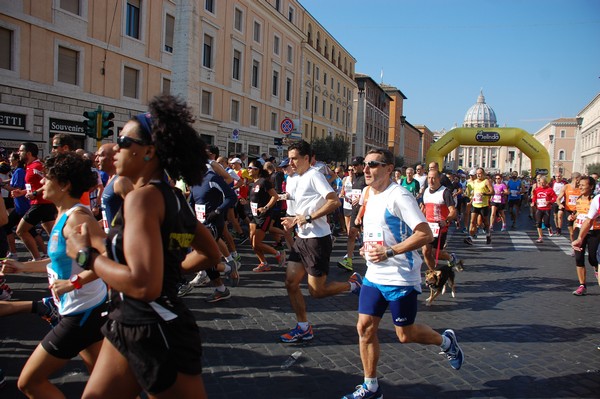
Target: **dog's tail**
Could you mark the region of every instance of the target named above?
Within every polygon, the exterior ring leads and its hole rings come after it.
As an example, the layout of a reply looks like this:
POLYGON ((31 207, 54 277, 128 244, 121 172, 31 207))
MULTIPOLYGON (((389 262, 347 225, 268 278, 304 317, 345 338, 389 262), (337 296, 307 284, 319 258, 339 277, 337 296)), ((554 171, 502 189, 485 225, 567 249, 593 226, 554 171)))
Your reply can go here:
POLYGON ((462 272, 464 269, 464 263, 462 259, 459 259, 450 266, 457 270, 457 272, 462 272))

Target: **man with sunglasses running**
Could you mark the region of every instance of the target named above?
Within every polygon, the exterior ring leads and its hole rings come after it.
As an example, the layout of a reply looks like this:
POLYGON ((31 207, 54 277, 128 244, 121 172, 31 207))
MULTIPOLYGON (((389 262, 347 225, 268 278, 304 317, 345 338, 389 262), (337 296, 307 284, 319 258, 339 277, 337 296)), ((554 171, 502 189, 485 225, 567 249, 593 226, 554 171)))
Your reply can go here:
POLYGON ((431 230, 414 197, 404 188, 390 180, 394 167, 394 156, 390 151, 383 149, 373 149, 367 155, 365 161, 365 181, 370 187, 370 194, 363 221, 364 231, 364 245, 360 252, 365 258, 368 267, 359 296, 359 313, 357 326, 361 359, 364 369, 364 383, 357 386, 355 391, 344 396, 347 399, 365 398, 378 399, 384 396, 377 380, 377 366, 379 355, 378 327, 384 314, 389 305, 397 336, 401 343, 416 343, 440 346, 450 363, 451 367, 457 370, 462 366, 464 356, 452 330, 447 330, 441 335, 427 325, 415 323, 417 311, 417 295, 421 293, 421 268, 422 262, 417 250, 434 239, 431 230))

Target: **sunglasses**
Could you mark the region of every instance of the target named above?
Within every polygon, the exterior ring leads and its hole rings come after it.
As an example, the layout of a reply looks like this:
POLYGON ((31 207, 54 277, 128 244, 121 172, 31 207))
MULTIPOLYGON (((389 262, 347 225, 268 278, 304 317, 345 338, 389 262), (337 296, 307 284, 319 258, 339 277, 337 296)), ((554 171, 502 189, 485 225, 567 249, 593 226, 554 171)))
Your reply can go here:
POLYGON ((133 143, 140 145, 146 145, 146 144, 143 140, 130 137, 131 136, 119 136, 117 139, 117 145, 121 148, 129 148, 133 143))
POLYGON ((59 148, 61 146, 57 145, 52 145, 52 148, 55 149, 59 148))
POLYGON ((252 166, 248 166, 248 169, 253 169, 257 170, 260 168, 252 166))
POLYGON ((370 162, 366 162, 362 165, 367 166, 370 168, 376 168, 380 166, 384 166, 388 165, 387 163, 378 161, 368 161, 370 162))

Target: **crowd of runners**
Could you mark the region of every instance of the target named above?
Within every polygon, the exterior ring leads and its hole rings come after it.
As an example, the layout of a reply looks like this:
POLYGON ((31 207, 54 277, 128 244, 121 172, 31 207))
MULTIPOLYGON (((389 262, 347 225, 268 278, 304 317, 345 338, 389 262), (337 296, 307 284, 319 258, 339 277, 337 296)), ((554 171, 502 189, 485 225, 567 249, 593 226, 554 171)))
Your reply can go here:
POLYGON ((191 112, 181 100, 165 94, 151 101, 149 112, 131 118, 114 144, 103 144, 95 155, 75 152, 72 138, 65 134, 53 136, 52 155, 42 163, 35 143, 24 143, 8 158, 10 179, 2 188, 8 194, 0 206, 0 250, 3 261, 0 290, 0 316, 29 312, 45 318, 52 327, 24 365, 17 387, 30 398, 62 395, 48 378, 79 353, 91 374, 82 397, 206 397, 200 368, 202 351, 198 326, 183 297, 196 287, 211 286, 208 304, 229 299, 240 282, 241 258, 237 246, 250 245, 257 259, 248 269, 260 274, 274 267, 285 268, 285 285, 295 320, 291 328, 278 334, 283 344, 311 340, 318 334, 313 328, 300 284, 306 281, 309 295, 316 298, 350 294, 359 295, 357 332, 365 380, 343 398, 383 398, 377 377, 379 323, 389 307, 399 342, 439 346, 453 369, 460 369, 465 358, 452 328, 439 333, 416 321, 417 299, 422 290, 421 270, 462 269, 463 262, 448 246, 448 233, 464 234, 464 246, 492 245, 493 235, 516 229, 519 213, 526 210, 538 233, 537 245, 543 245, 545 228, 549 237, 568 233, 573 244, 578 283, 574 295, 586 295, 585 252, 597 275, 597 251, 600 240, 599 202, 597 178, 573 173, 569 182, 558 176, 519 177, 517 173, 488 175, 483 168, 445 174, 436 163, 396 169, 392 152, 379 148, 352 159, 348 166, 331 167, 316 159, 309 142, 292 142, 283 160, 263 156, 250 160, 243 154, 221 155, 217 146, 205 146, 193 128, 191 112), (47 273, 51 296, 34 301, 11 300, 10 278, 13 273, 47 273), (343 282, 328 279, 333 242, 340 236, 347 236, 346 255, 334 262, 349 274, 343 282), (32 255, 27 262, 16 255, 15 233, 32 255), (366 260, 367 270, 364 276, 354 270, 356 256, 366 260))

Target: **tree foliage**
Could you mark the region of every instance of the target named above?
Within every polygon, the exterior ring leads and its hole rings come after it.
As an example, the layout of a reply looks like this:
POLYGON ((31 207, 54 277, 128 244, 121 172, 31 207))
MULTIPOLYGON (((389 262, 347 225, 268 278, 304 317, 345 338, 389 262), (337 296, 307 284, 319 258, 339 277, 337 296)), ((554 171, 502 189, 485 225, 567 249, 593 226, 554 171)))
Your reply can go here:
POLYGON ((314 139, 311 144, 317 159, 326 163, 332 163, 345 162, 347 161, 350 147, 350 143, 346 141, 341 137, 327 137, 323 139, 323 138, 314 139))
POLYGON ((588 164, 586 168, 587 170, 587 174, 590 175, 593 173, 597 173, 600 174, 600 163, 591 163, 593 164, 588 164))

